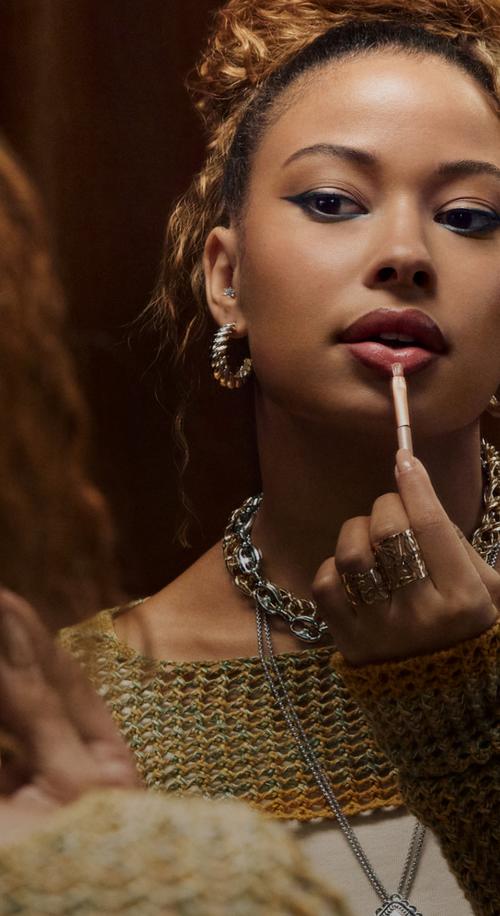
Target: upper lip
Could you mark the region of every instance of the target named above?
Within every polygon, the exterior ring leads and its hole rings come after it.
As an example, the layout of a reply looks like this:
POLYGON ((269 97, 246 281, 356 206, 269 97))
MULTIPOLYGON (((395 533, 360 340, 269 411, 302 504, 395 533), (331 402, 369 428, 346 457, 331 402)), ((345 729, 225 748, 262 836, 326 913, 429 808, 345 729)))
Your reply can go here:
POLYGON ((446 351, 447 345, 444 337, 436 322, 426 314, 419 310, 410 308, 402 310, 391 308, 382 308, 369 312, 351 324, 339 336, 340 341, 346 343, 352 343, 372 340, 385 333, 401 334, 410 337, 420 346, 433 352, 442 353, 446 351))

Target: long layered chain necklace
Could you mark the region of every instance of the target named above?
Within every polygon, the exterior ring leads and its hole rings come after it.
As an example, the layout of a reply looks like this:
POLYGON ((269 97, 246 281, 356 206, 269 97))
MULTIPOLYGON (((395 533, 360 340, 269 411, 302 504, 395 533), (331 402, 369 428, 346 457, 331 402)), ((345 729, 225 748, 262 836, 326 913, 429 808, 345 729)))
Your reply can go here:
MULTIPOLYGON (((425 839, 425 827, 417 821, 414 826, 397 891, 391 895, 380 880, 341 808, 326 772, 318 758, 298 716, 274 655, 269 617, 277 616, 286 621, 292 633, 307 643, 317 643, 327 629, 325 622, 320 620, 315 602, 299 598, 264 577, 261 570, 262 554, 252 541, 251 532, 254 519, 262 498, 260 494, 245 501, 241 508, 232 513, 223 538, 223 549, 226 565, 238 588, 255 603, 258 650, 265 676, 274 699, 281 712, 295 743, 357 860, 381 903, 373 916, 422 916, 408 899, 414 882, 425 839)), ((482 439, 481 458, 484 480, 483 502, 484 510, 481 523, 471 539, 472 545, 488 564, 494 567, 500 552, 500 456, 493 446, 482 439)))

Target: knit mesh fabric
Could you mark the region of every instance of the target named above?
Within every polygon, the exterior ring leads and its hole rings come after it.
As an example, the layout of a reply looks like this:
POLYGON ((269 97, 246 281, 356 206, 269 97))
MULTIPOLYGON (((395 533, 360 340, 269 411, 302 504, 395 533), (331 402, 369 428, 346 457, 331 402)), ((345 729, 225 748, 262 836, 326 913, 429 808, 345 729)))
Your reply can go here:
POLYGON ((500 627, 498 623, 478 638, 466 641, 451 649, 397 663, 352 668, 336 654, 333 661, 362 708, 380 745, 398 769, 402 791, 409 806, 437 835, 444 853, 475 912, 484 916, 500 916, 500 627))
MULTIPOLYGON (((136 757, 140 773, 149 788, 183 795, 199 794, 211 798, 237 797, 277 817, 305 821, 320 816, 333 817, 316 783, 305 764, 272 696, 258 657, 211 662, 174 663, 147 659, 119 643, 114 634, 111 612, 105 611, 83 624, 63 632, 62 643, 83 662, 93 682, 110 707, 117 724, 136 757)), ((350 815, 371 809, 402 804, 395 772, 376 745, 363 714, 348 692, 341 677, 331 665, 331 649, 324 647, 276 657, 296 709, 319 758, 328 773, 335 792, 345 812, 350 815)))
MULTIPOLYGON (((500 662, 500 627, 498 623, 484 634, 446 651, 397 662, 354 668, 326 647, 276 657, 297 711, 346 815, 404 802, 436 834, 451 868, 477 915, 500 916, 500 662)), ((280 818, 308 820, 330 814, 272 699, 259 658, 179 664, 148 659, 117 642, 109 610, 61 635, 63 645, 80 658, 134 753, 147 786, 158 791, 217 798, 235 796, 280 818)))

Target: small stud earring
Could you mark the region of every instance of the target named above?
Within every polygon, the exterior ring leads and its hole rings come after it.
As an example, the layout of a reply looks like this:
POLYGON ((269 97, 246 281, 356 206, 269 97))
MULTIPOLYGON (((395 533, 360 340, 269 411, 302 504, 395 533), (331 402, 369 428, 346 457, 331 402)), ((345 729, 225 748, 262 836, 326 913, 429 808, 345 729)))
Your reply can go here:
POLYGON ((234 299, 236 298, 236 292, 232 286, 228 286, 230 287, 225 288, 223 292, 224 296, 234 299))
POLYGON ((487 412, 492 416, 496 418, 500 418, 500 401, 498 397, 494 394, 491 398, 488 405, 487 412))

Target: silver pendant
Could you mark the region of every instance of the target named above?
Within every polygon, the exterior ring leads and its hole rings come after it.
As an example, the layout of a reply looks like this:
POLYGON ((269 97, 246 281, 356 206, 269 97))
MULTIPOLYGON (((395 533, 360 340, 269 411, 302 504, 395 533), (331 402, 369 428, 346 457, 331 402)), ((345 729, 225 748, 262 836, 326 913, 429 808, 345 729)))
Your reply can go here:
POLYGON ((375 916, 423 916, 410 903, 398 894, 394 894, 380 907, 375 911, 375 916))

